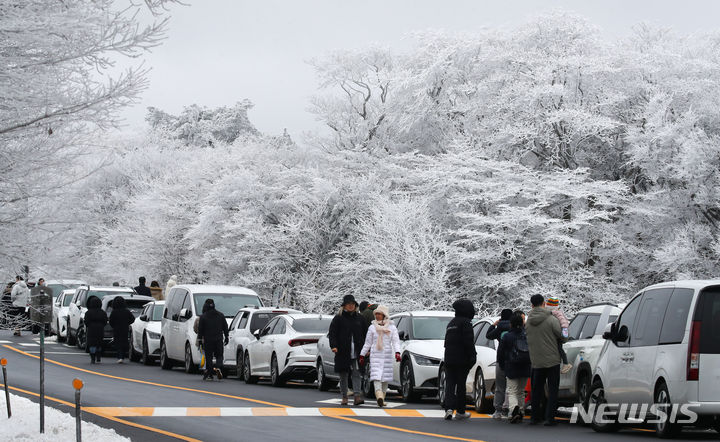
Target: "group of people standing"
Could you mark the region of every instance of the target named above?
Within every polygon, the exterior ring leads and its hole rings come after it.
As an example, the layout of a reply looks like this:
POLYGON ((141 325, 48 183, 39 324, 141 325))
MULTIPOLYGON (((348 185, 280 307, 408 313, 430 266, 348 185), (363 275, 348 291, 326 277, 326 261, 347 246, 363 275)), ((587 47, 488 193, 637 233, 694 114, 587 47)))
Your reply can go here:
MULTIPOLYGON (((532 411, 530 423, 534 425, 542 423, 547 426, 556 426, 555 414, 557 409, 560 374, 568 371, 571 367, 561 346, 568 339, 568 320, 558 308, 558 298, 549 298, 547 303, 542 295, 536 294, 530 298, 532 308, 526 318, 522 310, 503 309, 500 319, 487 330, 486 338, 498 340, 494 404, 495 410, 493 418, 500 420, 506 417, 510 423, 522 422, 525 412, 525 387, 529 378, 531 385, 531 401, 532 411)), ((457 316, 448 325, 445 340, 446 391, 445 407, 445 418, 465 419, 471 416, 466 412, 465 399, 466 389, 465 384, 469 371, 475 363, 474 335, 471 321, 475 314, 471 301, 462 299, 452 304, 457 316)))

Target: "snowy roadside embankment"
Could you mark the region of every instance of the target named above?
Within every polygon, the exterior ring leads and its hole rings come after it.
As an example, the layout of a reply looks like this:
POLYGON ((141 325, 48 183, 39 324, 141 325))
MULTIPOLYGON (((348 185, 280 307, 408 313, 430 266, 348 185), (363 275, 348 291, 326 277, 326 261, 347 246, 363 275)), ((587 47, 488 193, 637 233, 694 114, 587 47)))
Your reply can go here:
MULTIPOLYGON (((0 392, 0 440, 25 441, 29 442, 44 441, 50 442, 63 441, 73 441, 76 437, 75 419, 73 414, 63 412, 45 405, 45 433, 41 435, 39 431, 39 405, 23 397, 11 394, 10 399, 12 410, 12 418, 7 418, 5 395, 0 392)), ((125 442, 131 440, 117 434, 114 430, 103 428, 91 423, 83 421, 82 426, 82 436, 84 440, 101 440, 105 442, 125 442)))

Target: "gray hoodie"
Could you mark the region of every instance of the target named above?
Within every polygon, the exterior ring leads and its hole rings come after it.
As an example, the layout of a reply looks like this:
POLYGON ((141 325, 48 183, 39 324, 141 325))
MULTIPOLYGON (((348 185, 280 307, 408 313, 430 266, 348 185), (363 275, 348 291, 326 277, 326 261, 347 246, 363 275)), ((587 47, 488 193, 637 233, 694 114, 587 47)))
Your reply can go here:
POLYGON ((531 363, 533 368, 548 368, 560 364, 561 360, 558 348, 558 341, 564 341, 559 321, 550 311, 542 307, 533 307, 529 313, 526 326, 526 331, 531 363))
POLYGON ((11 300, 14 307, 19 308, 25 308, 28 306, 30 299, 30 291, 27 286, 26 282, 22 280, 13 285, 11 292, 11 300))

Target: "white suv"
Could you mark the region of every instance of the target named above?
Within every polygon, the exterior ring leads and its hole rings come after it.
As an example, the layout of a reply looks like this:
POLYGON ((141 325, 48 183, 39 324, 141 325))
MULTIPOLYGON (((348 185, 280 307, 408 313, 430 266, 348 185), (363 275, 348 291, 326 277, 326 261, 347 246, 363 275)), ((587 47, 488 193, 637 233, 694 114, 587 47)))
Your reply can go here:
POLYGON ((197 336, 194 330, 194 322, 202 313, 203 305, 207 299, 213 299, 216 310, 224 314, 229 323, 241 308, 249 306, 256 306, 261 307, 262 303, 257 293, 250 289, 242 287, 189 284, 190 285, 178 285, 172 288, 166 296, 166 301, 161 322, 160 361, 161 369, 170 370, 177 360, 184 362, 184 368, 187 373, 197 372, 201 358, 199 350, 195 345, 197 336))
POLYGON ((580 403, 586 408, 588 403, 592 377, 601 351, 605 343, 602 335, 608 324, 616 321, 622 309, 615 304, 607 303, 599 303, 580 309, 570 322, 569 331, 569 340, 563 346, 572 369, 567 373, 561 374, 559 392, 559 403, 570 406, 580 403))
POLYGON ((223 366, 230 371, 235 371, 239 379, 243 379, 243 357, 250 343, 256 340, 255 334, 260 332, 268 323, 273 318, 278 315, 303 312, 292 309, 285 309, 266 307, 248 307, 239 310, 232 321, 229 328, 229 341, 224 350, 224 357, 223 366))
POLYGON ((591 416, 593 428, 597 431, 613 431, 618 429, 620 422, 629 422, 627 410, 635 418, 644 405, 651 412, 643 418, 653 424, 658 435, 662 437, 671 437, 679 431, 682 423, 697 426, 711 426, 720 432, 720 280, 707 281, 681 281, 658 284, 645 288, 628 303, 615 323, 609 325, 604 336, 607 340, 599 358, 592 385, 590 403, 594 410, 591 416), (604 407, 609 408, 613 416, 601 416, 604 407), (679 405, 678 421, 666 417, 677 412, 679 405), (665 408, 668 413, 653 413, 659 408, 665 408), (630 404, 637 404, 635 410, 630 408, 630 404), (699 418, 693 423, 693 413, 699 418))

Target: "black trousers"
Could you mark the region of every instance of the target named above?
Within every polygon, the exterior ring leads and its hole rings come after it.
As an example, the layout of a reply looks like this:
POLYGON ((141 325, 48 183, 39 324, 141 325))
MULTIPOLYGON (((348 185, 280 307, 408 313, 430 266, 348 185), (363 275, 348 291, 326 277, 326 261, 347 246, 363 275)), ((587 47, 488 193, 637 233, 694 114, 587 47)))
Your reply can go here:
POLYGON ((545 402, 545 414, 544 419, 549 422, 554 421, 558 403, 558 396, 560 376, 560 364, 546 368, 533 368, 532 372, 531 391, 532 420, 538 422, 543 420, 542 411, 545 402), (545 387, 546 383, 548 387, 548 398, 545 397, 545 387))
POLYGON ((223 357, 223 351, 224 349, 222 340, 213 340, 211 341, 207 341, 204 343, 205 359, 205 374, 209 374, 212 375, 214 371, 215 365, 212 358, 217 358, 218 364, 222 365, 223 357))
POLYGON ((465 413, 466 409, 466 382, 469 372, 469 368, 464 366, 455 366, 449 365, 445 367, 446 372, 445 401, 444 407, 446 410, 450 409, 455 410, 459 413, 465 413))

